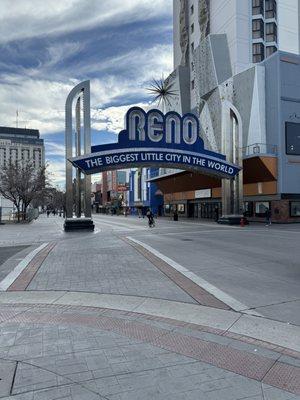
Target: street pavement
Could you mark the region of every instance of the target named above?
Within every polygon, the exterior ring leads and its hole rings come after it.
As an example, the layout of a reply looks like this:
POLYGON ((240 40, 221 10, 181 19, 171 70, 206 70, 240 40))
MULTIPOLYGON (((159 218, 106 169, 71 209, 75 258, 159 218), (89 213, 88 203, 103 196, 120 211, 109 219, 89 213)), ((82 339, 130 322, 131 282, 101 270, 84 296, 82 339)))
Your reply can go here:
POLYGON ((63 220, 58 216, 42 217, 28 225, 5 225, 0 227, 0 367, 0 398, 21 400, 64 399, 99 399, 122 400, 128 399, 239 400, 277 400, 300 399, 300 296, 299 245, 300 225, 266 226, 258 224, 243 228, 220 226, 212 222, 158 219, 155 228, 148 228, 146 219, 120 216, 94 215, 95 232, 65 233, 62 228, 63 220))

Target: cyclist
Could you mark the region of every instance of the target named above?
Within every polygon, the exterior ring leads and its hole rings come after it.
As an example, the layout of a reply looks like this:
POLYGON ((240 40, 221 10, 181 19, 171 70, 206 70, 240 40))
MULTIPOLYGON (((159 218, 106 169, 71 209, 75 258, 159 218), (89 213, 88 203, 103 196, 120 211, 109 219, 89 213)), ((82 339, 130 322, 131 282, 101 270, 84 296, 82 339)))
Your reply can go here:
POLYGON ((147 211, 146 215, 148 219, 148 224, 150 228, 154 227, 155 225, 154 216, 150 208, 147 211))

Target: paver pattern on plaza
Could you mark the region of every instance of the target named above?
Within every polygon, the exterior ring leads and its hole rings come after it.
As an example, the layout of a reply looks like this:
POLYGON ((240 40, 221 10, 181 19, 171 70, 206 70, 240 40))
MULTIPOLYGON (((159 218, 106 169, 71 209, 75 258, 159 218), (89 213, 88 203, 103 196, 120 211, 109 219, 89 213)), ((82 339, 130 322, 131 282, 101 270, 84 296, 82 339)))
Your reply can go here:
POLYGON ((51 257, 47 257, 42 266, 29 286, 27 290, 63 290, 136 295, 196 303, 193 299, 152 265, 149 261, 139 254, 130 246, 114 235, 108 236, 94 236, 83 242, 80 237, 71 241, 60 242, 51 252, 51 257))
MULTIPOLYGON (((201 289, 183 280, 161 261, 129 245, 124 239, 128 233, 154 246, 158 241, 157 249, 183 263, 185 253, 190 254, 192 262, 205 260, 206 264, 214 259, 208 244, 206 254, 203 246, 212 236, 218 239, 223 235, 237 238, 246 233, 254 245, 252 234, 259 242, 264 231, 261 227, 246 232, 207 224, 197 225, 186 222, 175 226, 169 221, 162 221, 156 230, 149 230, 144 220, 117 217, 95 216, 96 233, 66 234, 61 230, 62 218, 42 218, 27 227, 29 234, 17 237, 13 235, 14 226, 0 232, 0 243, 7 246, 9 238, 14 238, 14 245, 26 244, 31 246, 2 263, 6 274, 17 264, 18 254, 25 255, 43 242, 49 242, 48 246, 32 260, 10 288, 7 305, 3 296, 0 305, 0 398, 14 400, 60 400, 65 399, 156 400, 220 400, 279 400, 300 399, 300 353, 284 347, 238 335, 229 331, 138 313, 133 308, 131 312, 96 307, 71 306, 62 304, 66 291, 81 292, 81 301, 90 293, 104 293, 129 299, 145 298, 165 299, 192 307, 198 304, 217 306, 223 304, 201 289), (33 297, 34 293, 62 293, 61 304, 22 303, 22 289, 33 297), (189 241, 181 241, 181 257, 177 238, 180 234, 189 241), (197 248, 201 249, 201 260, 197 248), (14 304, 14 297, 19 300, 14 304)), ((284 244, 288 235, 287 230, 272 228, 273 240, 283 237, 284 244)), ((297 321, 297 312, 287 304, 286 312, 293 320, 297 321)), ((285 285, 289 284, 289 274, 294 271, 294 281, 299 277, 296 270, 289 265, 285 285)), ((210 268, 222 272, 222 268, 218 262, 210 268)), ((224 303, 222 313, 232 313, 224 303)), ((293 227, 291 231, 298 235, 298 230, 293 227)), ((265 268, 266 253, 261 267, 265 268)), ((207 280, 210 274, 204 274, 207 280)))
MULTIPOLYGON (((65 391, 72 399, 72 390, 76 392, 79 384, 84 398, 135 399, 161 399, 165 398, 202 399, 234 399, 250 398, 272 399, 277 397, 284 399, 296 399, 300 397, 292 393, 300 393, 299 381, 300 366, 293 365, 297 362, 293 357, 284 356, 284 363, 280 362, 282 355, 274 351, 259 348, 250 344, 243 344, 231 338, 219 336, 180 324, 172 324, 168 321, 158 320, 144 316, 99 309, 83 310, 65 307, 48 308, 45 304, 37 307, 10 306, 1 308, 2 314, 0 358, 7 363, 15 363, 16 370, 10 369, 10 380, 15 373, 12 395, 28 395, 35 393, 35 398, 60 398, 55 394, 65 391), (290 393, 271 387, 268 383, 273 377, 272 368, 283 370, 283 366, 292 370, 287 386, 290 393), (215 367, 216 362, 222 369, 215 367)), ((284 385, 281 381, 276 385, 284 385)))

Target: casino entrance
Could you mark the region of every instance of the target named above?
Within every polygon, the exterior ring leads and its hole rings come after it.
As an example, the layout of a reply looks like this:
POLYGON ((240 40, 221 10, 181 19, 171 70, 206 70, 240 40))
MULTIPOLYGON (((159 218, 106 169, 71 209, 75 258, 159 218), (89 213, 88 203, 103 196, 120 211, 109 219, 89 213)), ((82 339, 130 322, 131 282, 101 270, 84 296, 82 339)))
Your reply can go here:
POLYGON ((220 200, 219 202, 207 200, 205 201, 192 201, 188 202, 188 216, 189 218, 202 219, 206 219, 215 220, 218 214, 219 217, 222 213, 222 204, 220 200))

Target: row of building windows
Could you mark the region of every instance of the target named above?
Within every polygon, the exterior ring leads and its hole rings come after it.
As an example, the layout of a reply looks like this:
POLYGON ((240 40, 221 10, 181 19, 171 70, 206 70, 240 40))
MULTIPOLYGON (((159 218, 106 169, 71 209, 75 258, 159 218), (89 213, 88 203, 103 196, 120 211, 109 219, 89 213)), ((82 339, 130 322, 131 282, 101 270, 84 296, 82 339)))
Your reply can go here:
POLYGON ((270 19, 276 19, 277 13, 277 5, 276 0, 252 0, 252 13, 255 18, 252 21, 252 38, 254 42, 252 45, 252 49, 253 63, 257 63, 262 61, 277 51, 277 46, 276 46, 278 38, 277 31, 277 26, 276 21, 267 21, 270 19), (257 18, 258 14, 262 16, 261 18, 257 18), (260 39, 263 43, 260 42, 256 43, 260 39))
POLYGON ((256 19, 252 21, 252 38, 255 39, 261 39, 267 42, 277 42, 277 26, 275 22, 268 23, 264 24, 264 21, 261 19, 256 19))
MULTIPOLYGON (((5 158, 0 157, 0 166, 2 166, 2 167, 10 164, 11 163, 17 162, 16 161, 16 159, 10 159, 9 161, 5 158)), ((42 160, 40 159, 36 160, 35 158, 33 161, 32 159, 33 166, 36 167, 41 167, 42 165, 42 160)))
MULTIPOLYGON (((16 148, 0 148, 0 165, 6 165, 7 162, 14 161, 18 159, 18 149, 16 148)), ((42 153, 40 149, 36 149, 34 150, 33 151, 33 161, 34 165, 38 165, 41 166, 42 164, 42 153)), ((21 159, 24 160, 28 160, 30 157, 30 150, 28 149, 22 149, 21 152, 21 159)))
POLYGON ((276 18, 277 12, 277 7, 276 0, 252 0, 252 14, 255 15, 262 15, 267 19, 276 18))
POLYGON ((275 46, 264 46, 264 44, 262 43, 255 43, 252 45, 253 49, 253 63, 258 63, 264 60, 265 58, 270 56, 277 51, 277 47, 275 46))

